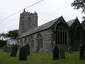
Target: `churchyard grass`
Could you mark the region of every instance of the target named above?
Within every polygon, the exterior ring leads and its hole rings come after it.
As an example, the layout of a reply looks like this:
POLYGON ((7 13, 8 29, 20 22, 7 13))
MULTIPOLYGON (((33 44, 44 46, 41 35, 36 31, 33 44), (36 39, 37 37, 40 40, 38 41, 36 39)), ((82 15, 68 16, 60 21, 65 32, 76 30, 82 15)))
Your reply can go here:
POLYGON ((57 60, 53 61, 52 59, 52 55, 49 53, 31 53, 29 57, 28 55, 28 59, 24 61, 19 61, 19 57, 18 53, 16 57, 12 57, 8 54, 4 52, 1 50, 0 51, 0 64, 85 64, 85 60, 80 60, 79 57, 79 52, 67 53, 66 54, 66 58, 65 59, 57 60))

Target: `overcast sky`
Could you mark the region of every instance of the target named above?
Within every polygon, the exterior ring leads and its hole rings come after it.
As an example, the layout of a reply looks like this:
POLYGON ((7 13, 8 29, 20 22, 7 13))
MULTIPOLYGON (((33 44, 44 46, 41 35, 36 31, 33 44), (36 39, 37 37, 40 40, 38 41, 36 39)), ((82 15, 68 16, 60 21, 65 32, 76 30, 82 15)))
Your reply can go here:
MULTIPOLYGON (((73 19, 77 17, 78 17, 81 22, 82 20, 82 16, 84 16, 84 14, 80 12, 82 11, 80 10, 74 10, 72 6, 71 8, 71 3, 75 0, 43 0, 42 2, 36 5, 26 9, 26 11, 31 12, 32 12, 36 11, 38 14, 38 25, 44 24, 45 23, 58 17, 63 16, 66 21, 73 19)), ((41 0, 0 0, 0 20, 18 11, 24 9, 24 8, 29 6, 34 3, 39 1, 41 0)), ((18 29, 19 25, 19 16, 21 12, 22 14, 22 11, 8 18, 1 21, 0 22, 0 33, 10 31, 8 30, 18 29)))

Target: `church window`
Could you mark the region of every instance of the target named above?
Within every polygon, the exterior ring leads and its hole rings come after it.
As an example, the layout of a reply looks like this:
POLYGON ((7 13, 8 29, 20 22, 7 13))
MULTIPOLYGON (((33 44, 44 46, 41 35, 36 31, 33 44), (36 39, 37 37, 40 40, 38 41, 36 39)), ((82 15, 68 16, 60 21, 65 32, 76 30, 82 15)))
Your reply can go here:
POLYGON ((65 44, 65 40, 64 35, 65 32, 63 32, 63 44, 65 44))
POLYGON ((43 48, 43 39, 40 33, 39 35, 38 33, 37 38, 37 42, 39 47, 42 48, 43 48))
POLYGON ((65 31, 66 27, 64 24, 60 23, 57 27, 56 35, 57 33, 56 37, 57 41, 56 39, 57 44, 66 44, 67 42, 67 33, 66 29, 65 31))
POLYGON ((67 33, 65 31, 65 45, 67 41, 67 33))
POLYGON ((62 32, 60 32, 60 44, 62 44, 62 32))
POLYGON ((27 45, 27 37, 25 37, 25 40, 24 40, 27 45))
POLYGON ((76 40, 80 40, 80 30, 79 25, 77 28, 76 26, 75 32, 75 36, 76 40))
POLYGON ((32 49, 34 46, 34 41, 33 36, 30 36, 29 39, 29 44, 32 49))
POLYGON ((31 46, 33 49, 34 45, 34 40, 31 40, 31 46))

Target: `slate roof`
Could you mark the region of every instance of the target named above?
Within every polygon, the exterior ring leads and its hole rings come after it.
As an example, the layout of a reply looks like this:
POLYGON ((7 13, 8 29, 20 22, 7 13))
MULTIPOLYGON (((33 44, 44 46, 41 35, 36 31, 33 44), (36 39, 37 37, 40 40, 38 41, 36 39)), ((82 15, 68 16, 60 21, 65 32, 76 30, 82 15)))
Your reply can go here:
POLYGON ((85 30, 85 27, 82 28, 85 30))
POLYGON ((22 33, 23 34, 18 37, 19 38, 35 33, 49 28, 56 22, 58 22, 56 21, 62 17, 63 16, 59 17, 53 20, 42 25, 38 27, 33 29, 26 32, 22 33))
POLYGON ((67 21, 68 26, 71 27, 71 26, 75 21, 77 19, 72 19, 74 20, 67 21))

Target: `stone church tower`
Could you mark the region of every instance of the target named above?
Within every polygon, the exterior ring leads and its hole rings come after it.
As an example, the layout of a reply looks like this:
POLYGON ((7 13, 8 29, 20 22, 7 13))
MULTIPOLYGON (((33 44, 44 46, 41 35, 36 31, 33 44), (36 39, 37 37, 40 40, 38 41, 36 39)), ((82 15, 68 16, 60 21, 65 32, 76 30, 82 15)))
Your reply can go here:
POLYGON ((21 34, 30 30, 34 28, 38 27, 38 17, 36 12, 34 13, 26 12, 25 9, 24 10, 20 15, 19 30, 19 35, 21 35, 21 34))

